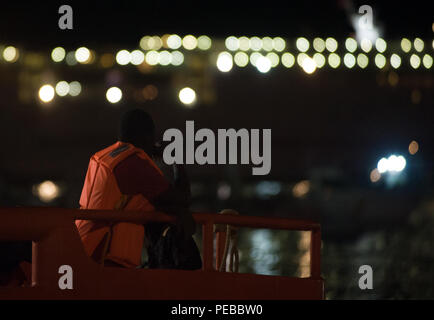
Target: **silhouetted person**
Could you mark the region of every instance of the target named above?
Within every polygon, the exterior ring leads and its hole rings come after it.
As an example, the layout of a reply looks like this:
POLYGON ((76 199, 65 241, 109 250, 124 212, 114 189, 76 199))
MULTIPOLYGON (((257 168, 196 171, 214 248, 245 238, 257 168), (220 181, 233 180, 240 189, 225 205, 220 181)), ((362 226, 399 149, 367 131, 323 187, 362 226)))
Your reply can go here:
MULTIPOLYGON (((145 226, 137 224, 120 222, 112 225, 103 222, 86 220, 77 220, 76 224, 87 253, 97 261, 112 266, 120 266, 132 268, 141 266, 141 257, 145 234, 149 244, 150 267, 159 267, 161 255, 170 254, 161 247, 172 247, 177 239, 179 244, 188 243, 186 247, 192 247, 192 236, 195 231, 195 223, 188 209, 190 202, 190 185, 183 166, 179 165, 173 165, 174 182, 171 184, 153 160, 162 156, 163 147, 156 145, 155 134, 155 125, 150 115, 141 109, 135 109, 125 113, 121 120, 119 134, 119 141, 93 155, 90 160, 80 200, 80 208, 87 209, 162 211, 177 217, 176 227, 171 227, 166 224, 149 223, 145 226), (161 239, 165 239, 162 244, 161 239)), ((186 264, 185 268, 195 269, 199 267, 198 263, 186 264)))

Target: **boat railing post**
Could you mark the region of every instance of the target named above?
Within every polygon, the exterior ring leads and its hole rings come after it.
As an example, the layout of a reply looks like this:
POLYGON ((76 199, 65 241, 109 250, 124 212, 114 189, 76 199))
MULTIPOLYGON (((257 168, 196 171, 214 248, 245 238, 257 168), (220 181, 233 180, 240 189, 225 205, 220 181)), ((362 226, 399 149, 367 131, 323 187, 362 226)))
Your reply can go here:
POLYGON ((213 221, 209 220, 203 224, 202 229, 203 234, 202 236, 203 258, 203 270, 205 271, 209 271, 214 270, 213 267, 213 257, 214 253, 213 238, 213 221))
POLYGON ((317 228, 313 228, 311 231, 311 242, 310 251, 311 271, 311 277, 316 279, 320 279, 321 275, 321 231, 319 227, 317 228))

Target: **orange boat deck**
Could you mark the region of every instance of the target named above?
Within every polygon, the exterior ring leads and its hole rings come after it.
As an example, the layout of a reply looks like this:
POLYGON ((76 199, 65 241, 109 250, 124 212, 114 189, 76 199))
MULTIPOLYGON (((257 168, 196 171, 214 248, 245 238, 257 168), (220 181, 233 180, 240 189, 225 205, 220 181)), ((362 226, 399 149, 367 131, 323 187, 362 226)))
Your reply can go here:
MULTIPOLYGON (((33 241, 32 264, 32 285, 28 287, 0 287, 0 299, 165 299, 210 300, 255 299, 259 300, 306 299, 324 299, 324 284, 320 274, 320 258, 321 236, 320 225, 314 222, 288 219, 197 213, 193 214, 195 221, 203 227, 202 249, 203 265, 202 270, 191 271, 183 270, 127 269, 100 266, 86 255, 74 223, 75 219, 83 219, 145 223, 150 221, 169 222, 174 219, 166 214, 155 212, 111 211, 50 208, 0 208, 0 241, 33 241), (214 231, 212 227, 216 224, 227 224, 242 227, 311 231, 311 246, 310 250, 311 276, 306 278, 233 273, 216 271, 214 264, 214 231), (59 289, 59 267, 63 265, 70 265, 73 271, 73 289, 59 289)), ((216 265, 221 261, 225 236, 225 232, 218 232, 216 242, 216 265)))

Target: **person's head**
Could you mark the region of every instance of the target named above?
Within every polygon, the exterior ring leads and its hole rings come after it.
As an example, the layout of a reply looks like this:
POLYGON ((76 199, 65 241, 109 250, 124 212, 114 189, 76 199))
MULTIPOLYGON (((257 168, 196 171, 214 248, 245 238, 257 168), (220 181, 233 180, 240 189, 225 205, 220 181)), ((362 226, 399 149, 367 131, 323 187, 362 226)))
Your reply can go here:
POLYGON ((155 141, 155 127, 154 122, 151 116, 145 111, 141 109, 134 109, 128 111, 123 114, 120 122, 119 133, 118 137, 120 141, 130 143, 137 147, 143 149, 146 153, 152 152, 155 141))

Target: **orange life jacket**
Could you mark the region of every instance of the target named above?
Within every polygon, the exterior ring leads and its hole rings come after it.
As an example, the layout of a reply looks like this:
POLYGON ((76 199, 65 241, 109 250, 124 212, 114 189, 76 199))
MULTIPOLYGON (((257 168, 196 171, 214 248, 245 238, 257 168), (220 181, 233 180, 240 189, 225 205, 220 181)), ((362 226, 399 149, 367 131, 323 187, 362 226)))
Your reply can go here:
MULTIPOLYGON (((155 210, 153 206, 142 194, 131 195, 126 202, 126 196, 121 194, 113 171, 116 166, 125 159, 133 154, 148 161, 150 165, 154 166, 161 175, 163 175, 161 171, 150 157, 141 149, 135 147, 131 144, 121 142, 117 142, 93 155, 90 160, 80 200, 80 209, 121 210, 135 210, 150 211, 155 210)), ((141 256, 144 239, 144 226, 139 224, 120 222, 111 226, 107 223, 101 223, 89 220, 76 220, 76 224, 86 252, 91 257, 98 245, 100 245, 102 240, 106 238, 107 252, 104 258, 127 267, 135 267, 141 264, 141 256)))

